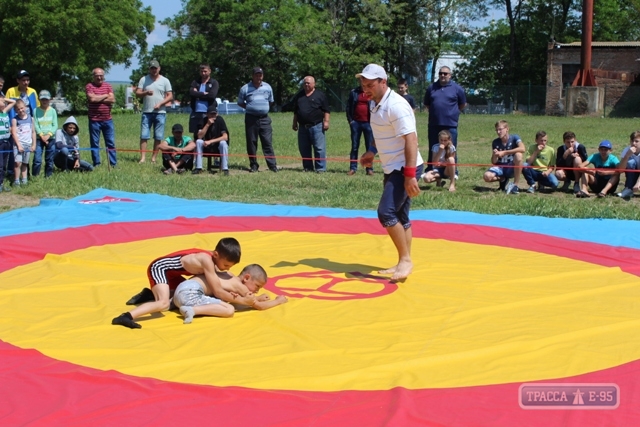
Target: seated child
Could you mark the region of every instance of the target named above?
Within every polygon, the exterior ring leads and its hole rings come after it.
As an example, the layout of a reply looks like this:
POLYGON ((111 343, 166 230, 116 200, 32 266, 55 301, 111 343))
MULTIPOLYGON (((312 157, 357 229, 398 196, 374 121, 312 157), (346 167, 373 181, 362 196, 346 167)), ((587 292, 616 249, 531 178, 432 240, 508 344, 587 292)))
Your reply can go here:
POLYGON ((555 167, 555 150, 547 144, 548 137, 545 131, 539 131, 536 135, 536 143, 530 146, 527 155, 525 166, 531 166, 523 169, 523 174, 529 186, 527 193, 535 193, 535 185, 538 181, 538 189, 543 186, 550 187, 554 189, 558 187, 558 180, 555 175, 554 171, 555 167))
POLYGON ((11 143, 11 121, 8 113, 14 106, 16 101, 10 98, 5 98, 4 96, 0 96, 0 192, 5 191, 11 191, 10 186, 4 187, 5 172, 7 168, 9 158, 9 154, 12 150, 11 143))
POLYGON ((186 169, 191 169, 193 166, 193 153, 196 146, 190 136, 183 136, 183 126, 180 124, 174 124, 172 128, 172 136, 168 137, 159 144, 158 148, 162 153, 164 174, 169 175, 175 173, 179 174, 184 173, 186 169))
MULTIPOLYGON (((195 315, 204 315, 222 317, 232 317, 235 310, 234 306, 207 294, 205 277, 201 275, 196 275, 180 284, 176 290, 173 300, 183 316, 185 325, 191 323, 195 315)), ((267 275, 265 271, 260 265, 251 264, 244 267, 239 276, 235 276, 229 273, 217 273, 223 288, 232 293, 244 296, 257 293, 266 283, 267 275)), ((287 302, 287 298, 280 295, 273 300, 269 299, 268 295, 263 295, 255 298, 254 302, 250 307, 260 310, 265 310, 287 302)))
POLYGON ((621 154, 621 161, 617 168, 620 170, 626 170, 625 174, 626 178, 625 187, 617 196, 627 200, 634 196, 633 195, 635 191, 640 191, 640 131, 635 131, 630 136, 630 146, 626 147, 621 154))
POLYGON ((519 194, 519 188, 518 186, 521 173, 521 167, 523 163, 523 154, 525 150, 524 144, 518 135, 509 133, 509 125, 505 120, 501 120, 495 123, 495 129, 498 136, 492 143, 492 153, 491 162, 494 166, 484 173, 483 178, 485 182, 492 182, 499 181, 499 189, 509 194, 519 194), (511 177, 515 178, 513 183, 508 182, 511 177))
POLYGON ((581 189, 575 196, 579 198, 586 198, 590 197, 588 190, 589 188, 596 193, 599 198, 605 197, 608 194, 614 194, 617 188, 619 180, 619 173, 616 169, 620 162, 617 157, 611 154, 612 148, 611 142, 607 140, 603 140, 599 145, 598 152, 591 155, 581 164, 581 168, 585 168, 592 163, 595 169, 588 169, 584 170, 581 178, 581 189))
MULTIPOLYGON (((141 316, 169 309, 171 292, 184 280, 184 275, 191 275, 204 274, 206 279, 207 294, 213 295, 227 302, 236 302, 251 306, 255 301, 254 295, 240 296, 234 295, 223 288, 217 275, 217 271, 225 271, 239 262, 241 254, 239 242, 233 238, 223 238, 218 243, 214 251, 208 251, 201 249, 191 249, 179 251, 154 260, 146 270, 154 300, 142 304, 128 312, 123 313, 112 320, 112 324, 125 326, 131 328, 142 328, 133 320, 141 316)), ((140 297, 142 292, 131 299, 140 297)))
POLYGON ((456 165, 455 161, 456 149, 453 143, 451 134, 448 130, 443 130, 438 133, 439 144, 432 146, 432 157, 436 163, 433 169, 421 175, 424 182, 428 183, 436 181, 437 187, 442 187, 446 184, 441 178, 450 179, 449 192, 456 192, 455 183, 455 175, 456 165))
POLYGON ((580 190, 580 180, 583 173, 580 169, 581 165, 587 158, 587 152, 585 146, 577 141, 575 133, 568 131, 563 134, 563 145, 557 148, 556 163, 556 169, 555 176, 560 181, 565 181, 561 191, 568 191, 572 180, 574 181, 573 191, 576 195, 580 190))
POLYGON ((93 171, 93 166, 89 163, 80 159, 79 148, 79 136, 78 138, 79 128, 76 119, 71 115, 64 123, 61 129, 57 129, 55 136, 56 151, 54 157, 54 165, 60 169, 67 171, 71 170, 88 171, 93 171))
POLYGON ((35 152, 36 148, 36 140, 35 125, 32 117, 27 114, 27 107, 24 101, 20 99, 15 102, 14 108, 17 115, 11 121, 11 131, 15 146, 13 147, 14 163, 14 186, 25 185, 29 182, 27 176, 30 157, 30 152, 35 152))

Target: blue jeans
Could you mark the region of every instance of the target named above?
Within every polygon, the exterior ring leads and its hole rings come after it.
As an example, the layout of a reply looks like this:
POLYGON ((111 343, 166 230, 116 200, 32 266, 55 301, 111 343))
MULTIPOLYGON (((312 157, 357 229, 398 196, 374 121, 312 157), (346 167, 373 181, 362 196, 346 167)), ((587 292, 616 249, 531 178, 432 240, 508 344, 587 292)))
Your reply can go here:
POLYGON ((522 173, 525 178, 526 182, 531 186, 537 182, 541 185, 554 188, 557 188, 558 184, 558 180, 554 173, 550 173, 545 177, 541 171, 531 168, 525 166, 531 166, 525 163, 523 168, 522 173))
MULTIPOLYGON (((369 122, 362 122, 353 120, 350 124, 352 147, 351 145, 350 160, 350 169, 356 172, 358 165, 358 154, 360 143, 360 137, 364 134, 365 151, 368 151, 373 140, 373 133, 369 122)), ((372 168, 365 168, 368 170, 372 170, 372 168)))
MULTIPOLYGON (((65 171, 69 171, 74 170, 75 161, 71 151, 67 147, 63 147, 63 148, 56 150, 55 154, 54 159, 56 166, 65 171)), ((93 171, 93 166, 87 162, 79 159, 79 166, 78 170, 83 172, 86 171, 93 171)))
MULTIPOLYGON (((640 171, 636 172, 625 172, 626 181, 625 184, 625 188, 629 188, 632 189, 640 176, 640 171)), ((634 158, 630 158, 627 164, 626 169, 633 169, 638 170, 639 166, 634 158)))
POLYGON ((38 136, 36 142, 36 150, 34 156, 32 171, 32 176, 38 176, 41 170, 43 151, 45 152, 45 176, 48 177, 52 175, 54 169, 54 165, 53 161, 55 153, 55 139, 52 135, 46 145, 38 136))
MULTIPOLYGON (((458 131, 457 127, 441 126, 428 124, 428 140, 429 144, 428 151, 428 164, 426 170, 429 171, 433 169, 433 165, 431 164, 433 161, 433 154, 432 150, 433 146, 439 144, 439 140, 438 135, 440 131, 445 130, 449 131, 451 133, 452 139, 453 144, 456 149, 455 161, 457 166, 458 162, 457 155, 457 141, 458 131)), ((456 165, 456 173, 458 175, 458 170, 456 165)))
POLYGON ((160 141, 164 139, 164 130, 166 118, 166 113, 143 113, 141 120, 141 134, 140 139, 147 141, 150 137, 150 130, 153 125, 154 131, 154 140, 160 141))
POLYGON ((298 144, 300 153, 302 157, 303 168, 308 171, 313 171, 315 165, 315 171, 326 171, 326 144, 325 135, 322 122, 313 126, 307 127, 301 124, 299 125, 298 134, 298 144))
POLYGON ((115 166, 117 162, 115 147, 115 133, 113 120, 101 121, 95 121, 89 120, 90 142, 92 160, 94 166, 101 165, 100 150, 100 132, 103 134, 110 165, 115 166))
POLYGON ((195 169, 203 169, 203 153, 206 148, 209 152, 214 151, 219 152, 221 159, 220 166, 222 170, 228 170, 228 148, 229 146, 227 141, 221 141, 218 143, 211 144, 204 148, 204 142, 201 138, 196 141, 196 154, 195 169), (217 145, 218 150, 215 149, 217 145))

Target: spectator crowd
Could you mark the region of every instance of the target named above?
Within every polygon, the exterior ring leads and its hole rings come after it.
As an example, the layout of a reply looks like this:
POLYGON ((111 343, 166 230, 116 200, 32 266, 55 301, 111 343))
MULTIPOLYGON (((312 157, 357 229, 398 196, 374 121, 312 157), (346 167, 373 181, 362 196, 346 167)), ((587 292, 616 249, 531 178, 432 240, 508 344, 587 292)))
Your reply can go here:
MULTIPOLYGON (((50 177, 55 170, 89 172, 102 164, 100 141, 102 135, 109 165, 117 167, 116 133, 111 112, 116 101, 112 86, 106 82, 104 70, 97 68, 92 71, 92 79, 85 87, 88 109, 88 126, 91 163, 80 159, 79 123, 72 115, 59 127, 56 110, 51 106, 51 93, 47 90, 37 91, 30 86, 31 77, 25 69, 16 74, 16 85, 3 92, 4 78, 0 77, 0 177, 0 191, 10 191, 12 187, 28 185, 29 178, 39 176, 44 166, 44 177, 50 177)), ((482 175, 485 182, 498 184, 498 189, 508 194, 559 190, 572 193, 579 198, 617 196, 629 200, 640 188, 640 131, 634 131, 619 158, 614 155, 612 142, 606 140, 600 141, 597 153, 589 154, 573 132, 567 131, 562 135, 563 144, 558 147, 549 146, 547 133, 541 129, 535 136, 535 142, 526 146, 519 135, 511 132, 508 122, 500 119, 495 125, 496 136, 487 157, 491 159, 491 167, 482 175), (617 192, 623 176, 625 185, 617 192)), ((160 156, 164 174, 201 173, 205 170, 204 157, 208 157, 206 170, 214 169, 225 176, 229 174, 229 130, 223 117, 218 114, 217 98, 219 83, 213 78, 209 64, 200 64, 198 78, 191 83, 189 90, 191 110, 187 136, 181 124, 172 124, 171 135, 165 138, 166 107, 173 102, 173 89, 169 80, 162 75, 159 62, 153 59, 149 63, 148 74, 140 79, 135 89, 135 96, 141 99, 140 163, 146 162, 148 140, 154 135, 150 161, 155 164, 160 156)), ((438 69, 438 79, 426 89, 422 104, 428 112, 428 159, 419 179, 443 188, 449 179, 448 191, 455 192, 458 176, 458 117, 466 106, 465 90, 453 81, 451 69, 445 66, 438 69)), ((293 99, 293 129, 296 133, 304 172, 324 173, 327 169, 326 133, 329 129, 331 115, 327 96, 317 88, 314 76, 305 76, 301 91, 293 99)), ((237 103, 245 112, 245 139, 250 173, 259 172, 258 140, 268 171, 279 172, 274 148, 272 122, 269 115, 274 103, 273 89, 264 79, 264 69, 255 66, 249 81, 240 88, 237 103)), ((364 136, 364 153, 378 152, 370 118, 387 99, 375 100, 361 85, 369 79, 359 76, 360 84, 350 92, 345 108, 351 135, 348 176, 358 173, 360 141, 364 136)), ((408 104, 410 113, 415 114, 419 109, 405 79, 397 82, 397 98, 408 104)), ((365 175, 374 175, 373 163, 365 163, 365 175)), ((372 80, 388 83, 386 72, 372 80)), ((386 118, 395 121, 403 117, 386 118)))

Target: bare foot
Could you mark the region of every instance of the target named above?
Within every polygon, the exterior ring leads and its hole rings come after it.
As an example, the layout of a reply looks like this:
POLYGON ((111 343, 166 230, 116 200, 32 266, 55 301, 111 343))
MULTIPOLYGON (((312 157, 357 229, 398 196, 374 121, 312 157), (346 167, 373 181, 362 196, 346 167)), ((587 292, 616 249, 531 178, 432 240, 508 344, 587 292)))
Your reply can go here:
POLYGON ((396 281, 400 280, 405 279, 411 274, 413 267, 412 262, 408 261, 401 261, 396 267, 396 272, 391 276, 391 281, 396 281))
POLYGON ((455 185, 451 185, 449 188, 449 192, 455 192, 456 190, 455 185))
POLYGON ((141 158, 139 162, 139 164, 141 164, 145 163, 146 159, 145 158, 141 158))
POLYGON ((154 158, 152 158, 151 161, 151 163, 155 164, 156 163, 156 159, 154 158))
POLYGON ((396 272, 397 266, 394 266, 387 269, 381 270, 378 271, 378 274, 393 274, 396 272))

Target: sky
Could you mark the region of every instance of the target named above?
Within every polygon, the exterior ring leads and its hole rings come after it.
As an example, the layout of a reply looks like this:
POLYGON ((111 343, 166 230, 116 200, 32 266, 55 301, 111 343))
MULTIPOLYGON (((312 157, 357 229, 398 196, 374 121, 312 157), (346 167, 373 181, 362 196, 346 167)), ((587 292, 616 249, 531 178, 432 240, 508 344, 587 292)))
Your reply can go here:
MULTIPOLYGON (((144 6, 150 6, 156 18, 156 22, 154 30, 147 38, 148 47, 150 50, 153 46, 162 44, 168 40, 167 31, 167 27, 160 25, 158 21, 176 15, 182 8, 182 4, 180 0, 141 0, 144 6)), ((138 62, 136 57, 133 57, 131 68, 125 68, 124 65, 114 65, 109 71, 106 76, 106 81, 128 81, 132 70, 138 68, 138 62)))

